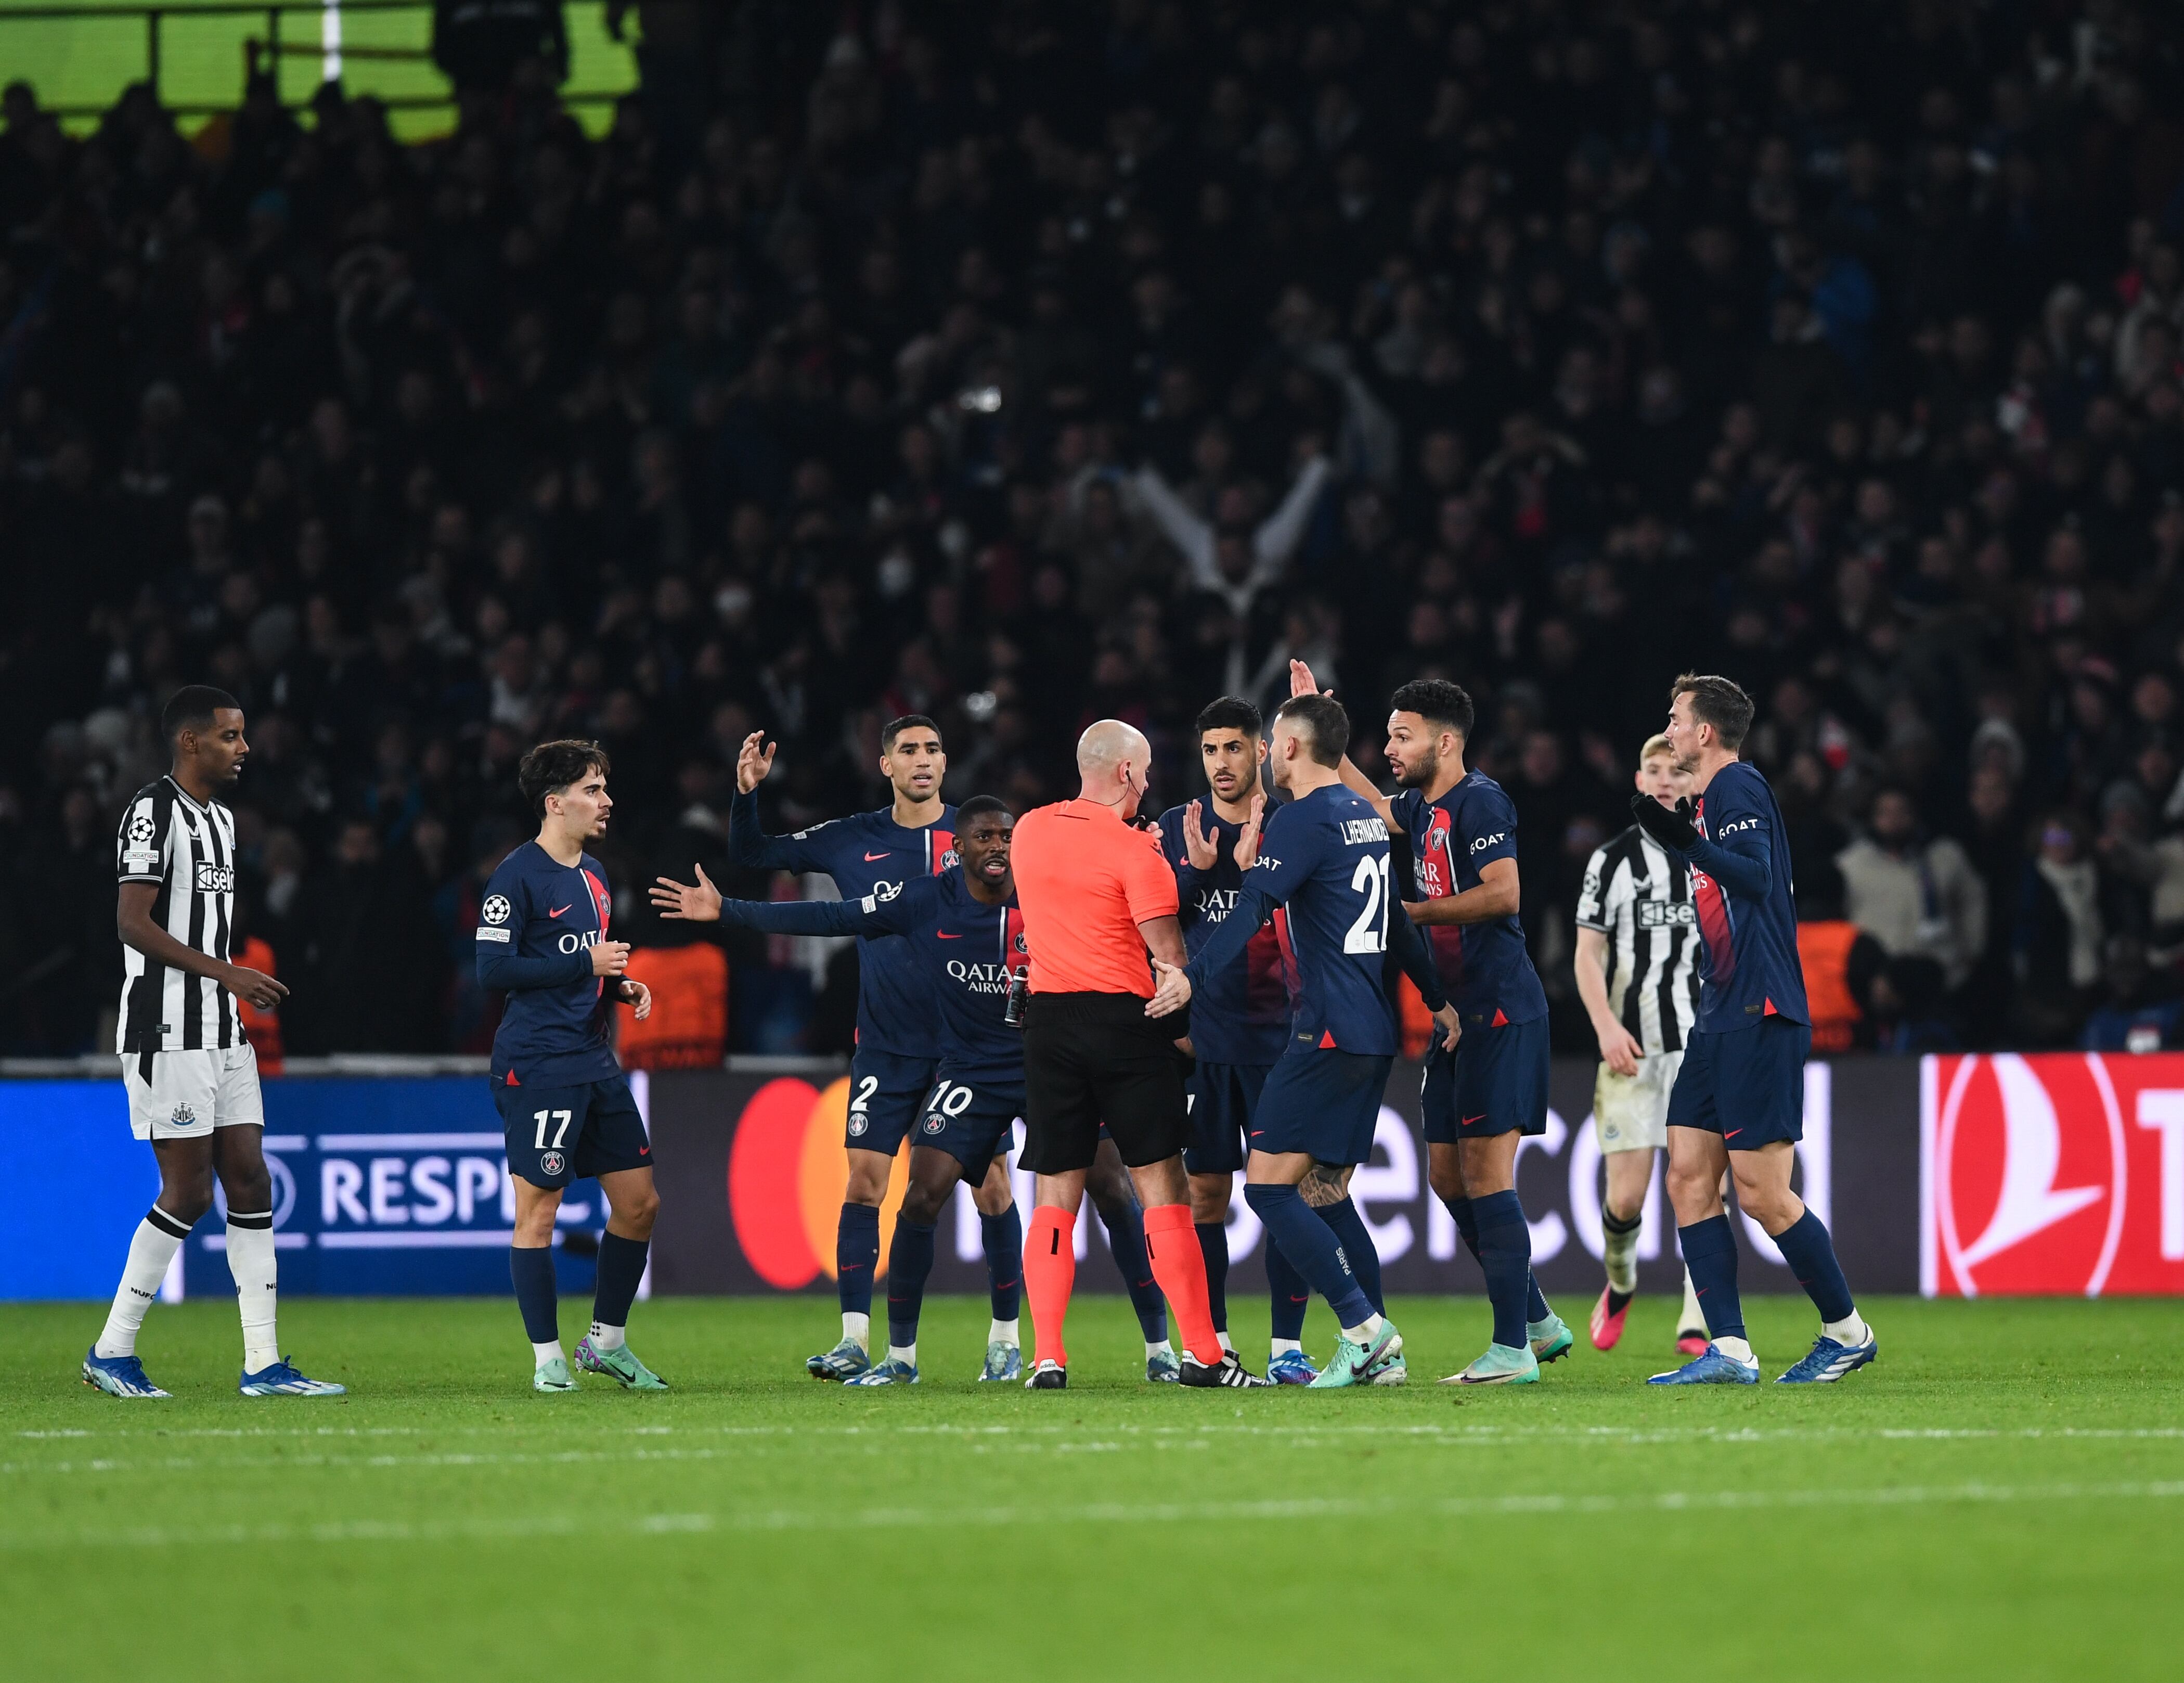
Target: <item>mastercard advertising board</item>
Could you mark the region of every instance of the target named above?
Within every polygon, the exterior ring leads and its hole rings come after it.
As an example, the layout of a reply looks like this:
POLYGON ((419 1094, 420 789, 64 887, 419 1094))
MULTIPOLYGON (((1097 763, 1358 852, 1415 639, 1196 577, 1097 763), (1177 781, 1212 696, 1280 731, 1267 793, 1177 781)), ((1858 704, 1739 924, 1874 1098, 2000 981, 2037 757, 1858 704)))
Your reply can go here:
MULTIPOLYGON (((653 1247, 653 1290, 664 1294, 808 1292, 832 1298, 835 1284, 835 1236, 846 1179, 847 1079, 834 1070, 816 1067, 651 1073, 649 1110, 662 1207, 653 1247)), ((1852 1282, 1863 1291, 1910 1291, 1919 1285, 1919 1065, 1910 1059, 1845 1059, 1808 1065, 1805 1084, 1806 1131, 1795 1182, 1831 1225, 1852 1282)), ((1418 1066, 1398 1062, 1386 1088, 1372 1160, 1357 1170, 1351 1190, 1379 1253, 1389 1290, 1479 1293, 1484 1285, 1446 1211, 1429 1192, 1418 1111, 1418 1066)), ((1549 1294, 1596 1296, 1600 1285, 1602 1159, 1590 1113, 1595 1065, 1570 1058, 1553 1064, 1546 1133, 1524 1144, 1518 1182, 1530 1223, 1535 1269, 1549 1294)), ((931 1290, 978 1293, 987 1285, 980 1224, 967 1190, 960 1187, 939 1224, 931 1290)), ((1672 1218, 1658 1170, 1638 1252, 1642 1290, 1679 1292, 1681 1273, 1672 1218)), ((1239 1190, 1228 1219, 1231 1306, 1264 1289, 1264 1234, 1239 1190)), ((1739 1220, 1747 1291, 1797 1291, 1780 1254, 1754 1223, 1739 1220)), ((1089 1202, 1078 1231, 1080 1290, 1119 1290, 1123 1285, 1089 1202)), ((903 1190, 906 1159, 898 1156, 883 1212, 881 1270, 903 1190)), ((1032 1177, 1016 1170, 1011 1178, 1020 1209, 1034 1203, 1032 1177)))

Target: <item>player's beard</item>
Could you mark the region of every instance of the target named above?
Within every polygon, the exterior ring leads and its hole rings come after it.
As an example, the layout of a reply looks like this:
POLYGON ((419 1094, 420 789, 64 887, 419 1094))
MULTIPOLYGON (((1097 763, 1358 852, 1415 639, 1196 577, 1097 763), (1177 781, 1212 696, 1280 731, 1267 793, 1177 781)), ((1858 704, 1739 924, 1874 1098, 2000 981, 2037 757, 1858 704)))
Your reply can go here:
POLYGON ((1399 763, 1396 772, 1396 781, 1404 787, 1420 788, 1429 786, 1437 778, 1439 769, 1439 757, 1437 749, 1427 748, 1412 771, 1405 771, 1399 763))

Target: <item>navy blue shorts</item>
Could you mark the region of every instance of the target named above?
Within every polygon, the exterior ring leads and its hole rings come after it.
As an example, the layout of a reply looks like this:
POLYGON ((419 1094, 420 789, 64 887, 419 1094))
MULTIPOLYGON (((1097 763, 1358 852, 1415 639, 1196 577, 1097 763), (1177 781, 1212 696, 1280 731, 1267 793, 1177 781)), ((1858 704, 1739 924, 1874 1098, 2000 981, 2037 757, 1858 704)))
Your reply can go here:
POLYGON ((1545 1016, 1524 1023, 1468 1029, 1452 1054, 1436 1038, 1427 1056, 1421 1091, 1424 1138, 1430 1143, 1446 1143, 1512 1133, 1534 1137, 1546 1132, 1550 1050, 1549 1020, 1545 1016))
POLYGON ((1271 1066, 1222 1064, 1198 1062, 1190 1088, 1189 1140, 1183 1152, 1187 1173, 1193 1174, 1231 1174, 1245 1166, 1247 1152, 1246 1140, 1271 1066))
POLYGON ((1780 1140, 1802 1140, 1803 1068, 1811 1045, 1811 1028, 1781 1016, 1771 1016, 1745 1029, 1721 1032, 1693 1031, 1687 1039, 1684 1059, 1669 1102, 1668 1125, 1702 1129, 1719 1134, 1728 1150, 1754 1150, 1780 1140))
POLYGON ((1353 1054, 1335 1049, 1305 1048, 1287 1052, 1268 1071, 1248 1134, 1251 1149, 1271 1153, 1306 1152, 1318 1162, 1354 1166, 1369 1160, 1392 1056, 1353 1054))
POLYGON ((647 1132, 624 1077, 617 1077, 571 1087, 509 1086, 500 1077, 491 1081, 496 1104, 504 1118, 508 1165, 511 1174, 543 1189, 562 1189, 576 1180, 619 1171, 652 1168, 654 1161, 647 1132))
POLYGON ((860 1049, 853 1055, 850 1073, 851 1084, 844 1129, 844 1147, 873 1151, 892 1157, 919 1122, 936 1077, 937 1060, 860 1049))
POLYGON ((959 1078, 944 1069, 927 1099, 913 1144, 942 1150, 961 1162, 964 1181, 975 1186, 984 1179, 989 1164, 997 1153, 1005 1155, 1012 1143, 1011 1126, 1023 1114, 1025 1095, 1022 1082, 959 1078))

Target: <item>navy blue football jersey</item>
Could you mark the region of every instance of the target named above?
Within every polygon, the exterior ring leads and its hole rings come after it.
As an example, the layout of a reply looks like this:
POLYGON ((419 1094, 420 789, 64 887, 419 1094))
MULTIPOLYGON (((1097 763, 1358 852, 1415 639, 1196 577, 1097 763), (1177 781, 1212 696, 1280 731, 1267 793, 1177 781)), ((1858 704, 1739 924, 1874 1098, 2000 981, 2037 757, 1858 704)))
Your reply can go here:
MULTIPOLYGON (((1451 896, 1479 886, 1481 867, 1498 859, 1515 859, 1518 822, 1514 805, 1501 784, 1472 770, 1436 801, 1429 801, 1416 789, 1401 789, 1390 799, 1391 815, 1409 833, 1418 900, 1424 900, 1451 896)), ((1466 1025, 1524 1023, 1546 1015, 1546 996, 1527 950, 1521 923, 1514 915, 1474 924, 1421 926, 1444 985, 1466 1025)))
POLYGON ((1426 950, 1392 892, 1389 832, 1372 805, 1346 787, 1323 786, 1281 807, 1266 822, 1256 863, 1245 877, 1235 907, 1186 968, 1195 1003, 1198 990, 1236 962, 1257 929, 1279 906, 1287 911, 1285 953, 1290 967, 1292 1007, 1287 1048, 1328 1047, 1367 1056, 1391 1056, 1400 1049, 1400 1031, 1383 981, 1384 958, 1391 949, 1419 987, 1429 1007, 1438 1009, 1445 1000, 1426 950))
POLYGON ((903 887, 884 883, 861 900, 723 903, 723 918, 773 933, 854 934, 895 958, 937 1008, 939 1034, 917 1051, 928 1058, 938 1050, 942 1073, 962 1078, 1022 1081, 1022 1034, 1004 1020, 1011 977, 1028 965, 1022 917, 1013 896, 1003 904, 989 905, 972 896, 959 866, 937 878, 916 879, 903 887))
POLYGON ((1714 845, 1766 866, 1766 887, 1758 893, 1737 892, 1693 860, 1692 890, 1702 945, 1698 1028, 1716 1033, 1750 1027, 1769 1015, 1781 1015, 1802 1024, 1811 1022, 1797 945, 1789 844, 1780 808, 1763 774, 1741 760, 1718 770, 1696 804, 1696 828, 1714 845))
MULTIPOLYGON (((769 837, 760 829, 755 792, 737 794, 732 805, 730 848, 737 864, 750 868, 821 873, 831 877, 844 902, 863 900, 886 886, 899 889, 911 881, 936 877, 956 862, 954 833, 955 808, 944 805, 935 825, 923 829, 904 828, 886 809, 839 818, 788 836, 769 837)), ((917 967, 900 943, 875 945, 871 937, 859 935, 858 1047, 913 1056, 928 1056, 939 1029, 934 1001, 917 967)))
MULTIPOLYGON (((1290 1004, 1279 931, 1288 914, 1279 909, 1255 932, 1240 958, 1194 993, 1190 1011, 1190 1036, 1195 1056, 1202 1061, 1227 1065, 1269 1065, 1285 1050, 1290 1004)), ((1210 871, 1200 871, 1190 862, 1184 839, 1184 806, 1171 808, 1158 821, 1162 850, 1176 875, 1186 950, 1194 957, 1203 950, 1238 904, 1244 875, 1234 860, 1240 827, 1219 817, 1208 801, 1201 811, 1203 832, 1217 850, 1217 862, 1210 871)))
POLYGON ((507 991, 506 1005, 492 1046, 491 1067, 495 1078, 514 1077, 517 1085, 569 1086, 611 1078, 620 1071, 611 1047, 608 979, 592 973, 591 950, 609 931, 612 900, 603 866, 588 853, 573 867, 560 865, 533 839, 515 849, 493 874, 482 900, 476 937, 478 980, 488 989, 507 991))

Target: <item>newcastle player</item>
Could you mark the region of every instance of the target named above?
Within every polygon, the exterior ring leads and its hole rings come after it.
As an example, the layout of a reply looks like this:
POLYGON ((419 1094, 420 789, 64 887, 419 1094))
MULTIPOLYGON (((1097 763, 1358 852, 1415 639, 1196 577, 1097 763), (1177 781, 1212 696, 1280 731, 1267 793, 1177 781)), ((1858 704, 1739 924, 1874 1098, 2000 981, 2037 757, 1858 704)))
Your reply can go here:
POLYGON ((81 1367, 83 1381, 114 1397, 149 1400, 170 1396, 149 1379, 136 1351, 137 1333, 184 1239, 212 1206, 215 1176, 228 1203, 225 1251, 237 1286, 244 1343, 240 1390, 246 1397, 342 1396, 343 1385, 306 1378, 281 1355, 276 1334, 277 1273, 271 1183, 263 1151, 264 1117, 255 1053, 245 1037, 235 999, 270 1010, 289 990, 273 978, 230 961, 237 855, 234 816, 218 798, 237 784, 248 753, 242 713, 232 696, 206 686, 185 686, 167 703, 160 723, 173 755, 170 773, 137 793, 122 816, 118 841, 117 928, 125 951, 118 1039, 132 1134, 153 1145, 162 1189, 133 1237, 109 1317, 81 1367))
MULTIPOLYGON (((1636 1287, 1635 1258, 1643 1210, 1658 1153, 1667 1145, 1667 1105, 1697 1011, 1699 939, 1690 869, 1680 855, 1669 853, 1635 824, 1596 849, 1589 859, 1576 911, 1575 981, 1596 1033, 1602 1059, 1596 1081, 1594 1124, 1607 1174, 1602 1214, 1607 1282, 1591 1317, 1591 1340, 1599 1351, 1612 1350, 1620 1339, 1636 1287)), ((1657 735, 1644 744, 1635 781, 1638 791, 1668 809, 1690 793, 1690 777, 1678 768, 1667 738, 1657 735)), ((1707 1342, 1702 1318, 1687 1270, 1676 1347, 1686 1355, 1700 1354, 1707 1342)))

